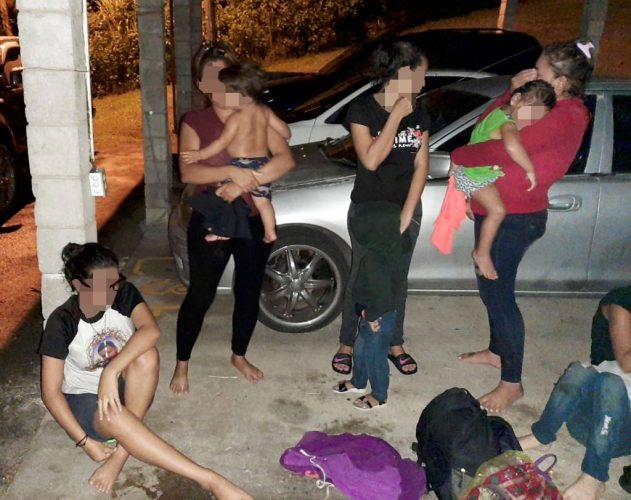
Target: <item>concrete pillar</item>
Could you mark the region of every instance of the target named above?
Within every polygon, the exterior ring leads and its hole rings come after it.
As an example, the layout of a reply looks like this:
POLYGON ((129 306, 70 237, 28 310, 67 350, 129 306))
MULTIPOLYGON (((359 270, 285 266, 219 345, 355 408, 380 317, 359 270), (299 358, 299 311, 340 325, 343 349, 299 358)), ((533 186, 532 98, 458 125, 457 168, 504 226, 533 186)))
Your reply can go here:
POLYGON ((18 0, 21 51, 26 109, 29 160, 35 198, 35 218, 39 268, 42 274, 42 310, 45 318, 68 297, 70 291, 62 275, 61 248, 70 241, 81 243, 96 240, 95 202, 90 193, 88 177, 93 158, 89 64, 87 45, 86 1, 69 0, 18 0))
POLYGON ((518 2, 518 0, 501 0, 500 10, 498 17, 497 28, 509 30, 513 30, 515 26, 518 2))
MULTIPOLYGON (((189 25, 192 48, 192 53, 195 54, 201 45, 203 39, 202 30, 202 12, 201 3, 197 1, 193 2, 190 2, 190 25, 189 25)), ((207 104, 205 96, 194 85, 192 96, 192 109, 203 109, 207 104)))
POLYGON ((173 0, 173 10, 172 14, 173 18, 173 37, 175 68, 175 112, 176 124, 178 124, 183 114, 193 109, 193 94, 195 93, 194 80, 192 73, 192 61, 194 53, 200 41, 192 41, 191 24, 191 9, 189 0, 173 0))
POLYGON ((584 0, 584 7, 581 25, 581 36, 586 37, 592 40, 595 46, 594 55, 594 59, 597 58, 599 46, 604 29, 608 7, 608 0, 584 0))
POLYGON ((172 167, 170 138, 168 124, 166 86, 166 70, 164 0, 138 0, 137 5, 138 27, 139 33, 141 98, 143 122, 145 184, 145 204, 147 224, 160 223, 166 226, 169 213, 172 181, 172 167))

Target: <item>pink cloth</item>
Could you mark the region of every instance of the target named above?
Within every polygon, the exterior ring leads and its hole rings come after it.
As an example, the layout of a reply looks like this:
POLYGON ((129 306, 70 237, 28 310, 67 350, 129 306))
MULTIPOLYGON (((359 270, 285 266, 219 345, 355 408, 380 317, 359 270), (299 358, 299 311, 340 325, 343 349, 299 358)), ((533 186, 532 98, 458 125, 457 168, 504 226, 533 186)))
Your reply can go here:
POLYGON ((448 181, 448 186, 441 208, 440 212, 434 224, 434 229, 431 240, 432 244, 443 254, 451 254, 453 247, 454 232, 460 228, 462 222, 466 215, 466 201, 464 193, 455 188, 455 180, 452 175, 448 181))

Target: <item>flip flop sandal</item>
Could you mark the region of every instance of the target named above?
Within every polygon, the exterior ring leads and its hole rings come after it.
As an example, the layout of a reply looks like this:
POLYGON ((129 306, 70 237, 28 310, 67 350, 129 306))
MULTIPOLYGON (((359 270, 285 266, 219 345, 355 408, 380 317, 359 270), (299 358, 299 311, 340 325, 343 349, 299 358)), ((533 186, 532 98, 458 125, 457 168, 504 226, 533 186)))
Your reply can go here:
POLYGON ((379 401, 377 405, 373 405, 370 401, 367 396, 362 396, 353 402, 354 408, 361 411, 369 411, 384 407, 386 406, 386 401, 380 402, 379 401))
POLYGON ((407 353, 402 353, 396 356, 388 353, 388 358, 394 365, 398 370, 398 371, 404 375, 411 375, 417 373, 418 369, 418 365, 412 356, 407 353), (417 365, 413 370, 407 371, 403 370, 404 367, 411 364, 417 365))
POLYGON ((350 374, 353 366, 353 362, 352 355, 347 353, 336 353, 332 359, 331 365, 333 370, 334 371, 341 374, 346 375, 350 374), (336 364, 343 365, 348 368, 341 369, 335 366, 336 364))
POLYGON ((348 393, 362 393, 366 391, 365 387, 362 389, 354 387, 350 388, 349 388, 344 381, 340 382, 333 387, 332 391, 339 394, 348 393))

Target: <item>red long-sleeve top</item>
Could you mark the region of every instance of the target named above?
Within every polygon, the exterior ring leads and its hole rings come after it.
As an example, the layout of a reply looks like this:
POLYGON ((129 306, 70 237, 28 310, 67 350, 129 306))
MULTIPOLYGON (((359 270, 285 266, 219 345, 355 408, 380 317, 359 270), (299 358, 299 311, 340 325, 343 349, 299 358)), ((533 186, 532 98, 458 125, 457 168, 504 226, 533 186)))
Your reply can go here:
MULTIPOLYGON (((490 165, 501 165, 505 175, 497 180, 495 184, 509 214, 531 213, 547 209, 548 203, 548 191, 551 185, 565 175, 577 153, 589 122, 589 112, 579 97, 559 100, 554 108, 540 120, 520 131, 521 141, 535 167, 537 186, 531 192, 527 191, 529 185, 523 169, 509 157, 501 140, 492 140, 481 143, 459 147, 452 152, 451 158, 455 164, 467 167, 490 165)), ((511 93, 507 91, 490 105, 480 117, 482 120, 489 112, 509 102, 511 93)), ((475 213, 484 215, 486 211, 472 200, 472 208, 475 213)))

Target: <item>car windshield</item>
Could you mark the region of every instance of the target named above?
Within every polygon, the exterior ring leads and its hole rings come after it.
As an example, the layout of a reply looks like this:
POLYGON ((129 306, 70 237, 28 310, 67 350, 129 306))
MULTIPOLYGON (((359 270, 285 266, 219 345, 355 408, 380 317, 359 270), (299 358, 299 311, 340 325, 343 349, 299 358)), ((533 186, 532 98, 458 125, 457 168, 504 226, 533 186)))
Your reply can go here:
MULTIPOLYGON (((483 95, 458 89, 451 89, 447 87, 439 88, 420 96, 417 100, 417 105, 423 106, 428 113, 431 121, 430 136, 446 127, 455 121, 488 102, 489 98, 483 95)), ((329 140, 321 145, 321 152, 328 160, 348 165, 357 163, 357 156, 353 146, 351 136, 348 135, 336 140, 329 140)))

